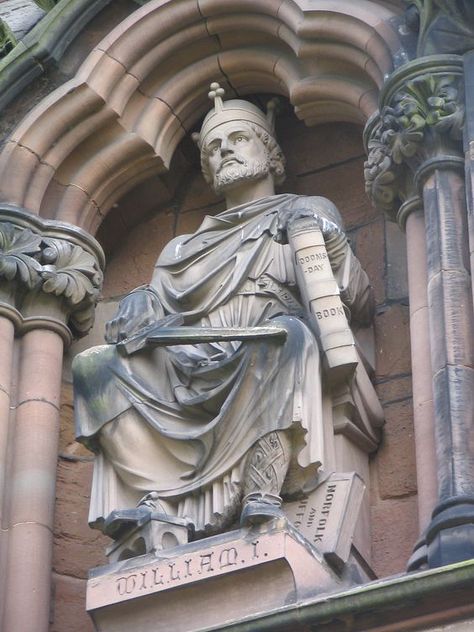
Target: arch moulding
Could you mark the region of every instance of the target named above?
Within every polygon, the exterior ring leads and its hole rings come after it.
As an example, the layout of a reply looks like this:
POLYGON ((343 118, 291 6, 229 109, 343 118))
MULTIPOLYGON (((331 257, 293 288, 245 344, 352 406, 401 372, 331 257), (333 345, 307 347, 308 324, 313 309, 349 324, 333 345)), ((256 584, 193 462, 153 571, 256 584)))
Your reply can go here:
POLYGON ((393 70, 394 59, 404 55, 396 27, 400 3, 388 0, 339 0, 227 0, 152 0, 129 16, 94 48, 74 77, 41 101, 20 123, 0 153, 0 198, 41 216, 69 222, 94 234, 113 203, 140 182, 167 169, 176 146, 208 109, 207 88, 210 82, 218 80, 230 96, 269 92, 287 96, 299 118, 309 125, 332 121, 363 123, 377 109, 378 95, 385 76, 393 70))

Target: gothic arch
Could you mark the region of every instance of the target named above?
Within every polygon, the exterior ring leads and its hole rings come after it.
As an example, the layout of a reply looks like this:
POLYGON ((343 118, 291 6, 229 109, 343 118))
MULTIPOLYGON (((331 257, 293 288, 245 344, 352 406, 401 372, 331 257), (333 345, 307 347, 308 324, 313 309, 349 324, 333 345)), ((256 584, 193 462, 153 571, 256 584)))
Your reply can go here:
POLYGON ((113 203, 142 180, 167 170, 176 145, 208 109, 207 87, 211 81, 219 81, 230 95, 269 92, 287 95, 298 117, 309 125, 331 121, 364 122, 375 111, 384 76, 391 72, 402 47, 394 25, 397 3, 389 0, 348 0, 335 3, 330 0, 198 0, 153 0, 128 17, 96 46, 73 78, 40 102, 16 129, 0 154, 0 198, 44 217, 70 222, 94 234, 113 203))

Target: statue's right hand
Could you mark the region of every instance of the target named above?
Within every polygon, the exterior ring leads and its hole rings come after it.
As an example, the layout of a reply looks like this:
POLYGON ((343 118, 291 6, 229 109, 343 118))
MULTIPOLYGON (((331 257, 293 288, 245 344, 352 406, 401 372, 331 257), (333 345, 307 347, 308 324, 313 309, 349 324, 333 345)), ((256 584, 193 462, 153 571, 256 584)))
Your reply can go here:
POLYGON ((153 323, 161 316, 157 312, 155 303, 159 300, 152 295, 149 291, 143 290, 136 290, 122 299, 119 304, 118 310, 115 316, 111 320, 106 323, 105 341, 110 344, 115 344, 129 337, 144 327, 153 323))

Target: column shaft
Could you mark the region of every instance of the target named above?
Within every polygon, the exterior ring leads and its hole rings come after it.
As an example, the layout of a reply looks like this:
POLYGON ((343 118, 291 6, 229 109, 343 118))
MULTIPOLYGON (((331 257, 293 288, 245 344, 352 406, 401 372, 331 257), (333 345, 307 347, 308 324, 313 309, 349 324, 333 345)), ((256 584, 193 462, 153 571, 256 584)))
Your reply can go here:
MULTIPOLYGON (((470 51, 464 55, 465 102, 466 114, 466 120, 464 132, 465 162, 466 160, 466 190, 468 221, 471 277, 474 278, 474 51, 470 51)), ((474 301, 474 282, 472 286, 474 301)))
POLYGON ((63 347, 63 339, 52 331, 34 330, 25 334, 22 341, 17 403, 14 424, 13 457, 11 477, 11 498, 9 516, 9 541, 7 565, 7 579, 3 632, 47 632, 49 625, 49 613, 56 469, 59 426, 59 404, 63 347))
POLYGON ((463 178, 455 171, 435 169, 425 182, 423 193, 425 209, 426 237, 428 249, 428 292, 432 366, 438 460, 439 501, 443 501, 453 496, 474 494, 474 454, 471 448, 474 443, 473 406, 474 378, 474 342, 473 337, 474 325, 468 255, 466 240, 467 233, 463 178))
POLYGON ((437 455, 439 501, 435 509, 426 536, 429 567, 436 567, 474 557, 474 426, 474 342, 473 337, 474 323, 469 258, 467 243, 467 217, 463 177, 454 170, 435 168, 424 182, 423 190, 428 258, 428 294, 431 354, 435 416, 435 431, 437 455))
POLYGON ((0 317, 0 526, 5 528, 4 519, 4 495, 9 429, 9 425, 11 398, 12 367, 13 363, 14 325, 10 319, 4 317, 0 317))
POLYGON ((437 482, 437 467, 434 428, 434 415, 429 333, 427 282, 427 258, 425 236, 425 224, 423 210, 419 209, 410 213, 407 219, 406 227, 410 315, 411 355, 412 367, 414 423, 417 473, 419 527, 422 532, 427 526, 438 497, 437 482))

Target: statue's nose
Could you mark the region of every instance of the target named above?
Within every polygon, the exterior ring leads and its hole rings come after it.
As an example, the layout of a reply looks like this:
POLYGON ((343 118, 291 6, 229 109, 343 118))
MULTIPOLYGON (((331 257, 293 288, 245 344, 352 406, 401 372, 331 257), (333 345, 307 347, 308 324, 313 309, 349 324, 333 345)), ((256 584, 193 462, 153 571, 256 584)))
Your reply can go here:
POLYGON ((223 139, 221 143, 220 150, 221 155, 222 157, 230 153, 232 153, 233 150, 229 143, 227 139, 223 139))

